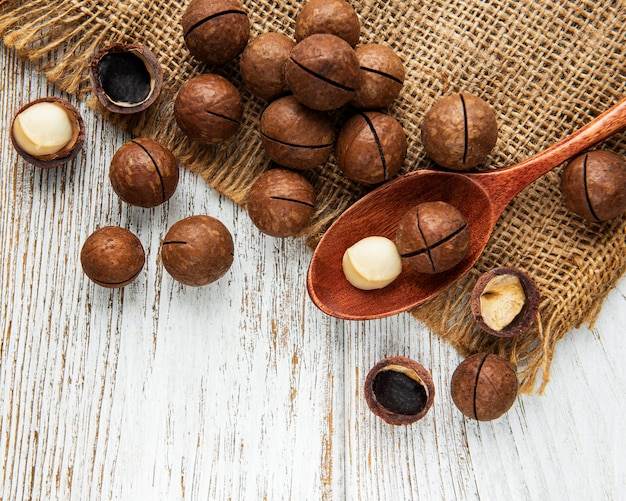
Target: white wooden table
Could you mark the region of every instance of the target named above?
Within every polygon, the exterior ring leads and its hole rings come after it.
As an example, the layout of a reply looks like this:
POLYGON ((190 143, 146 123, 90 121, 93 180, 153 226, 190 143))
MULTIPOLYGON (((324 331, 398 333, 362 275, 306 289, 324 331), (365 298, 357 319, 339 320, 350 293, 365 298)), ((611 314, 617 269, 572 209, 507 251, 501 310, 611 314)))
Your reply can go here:
POLYGON ((447 385, 460 356, 408 314, 371 322, 346 322, 327 317, 315 308, 304 289, 310 252, 301 241, 275 239, 259 234, 244 211, 208 188, 203 180, 184 170, 178 190, 167 205, 149 210, 124 205, 111 190, 107 176, 111 156, 128 138, 79 102, 88 129, 85 150, 67 167, 49 171, 35 169, 18 158, 9 143, 8 124, 17 107, 30 100, 59 92, 6 49, 0 54, 2 113, 0 183, 1 342, 0 375, 0 500, 322 500, 564 500, 626 499, 626 363, 626 278, 610 295, 593 330, 577 329, 558 345, 547 390, 543 396, 521 396, 508 414, 495 422, 479 423, 463 418, 451 401, 447 385), (199 212, 221 219, 235 236, 236 252, 233 268, 218 282, 203 288, 188 288, 175 283, 158 262, 159 241, 173 222, 199 212), (437 389, 434 407, 421 422, 407 427, 391 427, 369 412, 361 391, 366 373, 376 361, 395 354, 416 359, 431 370, 437 389), (78 257, 83 240, 97 227, 106 224, 124 225, 139 236, 147 252, 147 266, 136 282, 120 291, 95 287, 82 273, 78 257))

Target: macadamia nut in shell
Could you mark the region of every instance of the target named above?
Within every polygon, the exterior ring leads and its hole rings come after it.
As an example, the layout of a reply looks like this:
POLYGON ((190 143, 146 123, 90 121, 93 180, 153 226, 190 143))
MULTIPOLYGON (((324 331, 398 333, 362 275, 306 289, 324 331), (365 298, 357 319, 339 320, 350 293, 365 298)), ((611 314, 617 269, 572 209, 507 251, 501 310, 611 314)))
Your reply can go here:
POLYGON ((169 149, 157 142, 148 138, 138 138, 132 140, 121 147, 113 157, 109 171, 109 178, 114 190, 120 198, 129 204, 146 208, 154 207, 163 203, 171 197, 177 188, 179 177, 179 167, 176 159, 169 149))
POLYGON ((296 19, 295 34, 297 43, 310 35, 322 33, 335 35, 343 39, 353 47, 357 45, 360 37, 360 22, 357 14, 353 7, 345 0, 310 0, 301 10, 296 19))
POLYGON ((220 65, 232 60, 243 51, 250 34, 250 24, 247 13, 242 3, 237 0, 192 0, 183 14, 181 21, 184 41, 191 54, 198 60, 209 64, 220 65))
POLYGON ((421 125, 421 131, 422 141, 427 154, 434 162, 443 167, 454 170, 461 171, 468 170, 482 163, 487 157, 495 146, 498 135, 498 128, 495 114, 490 106, 482 99, 471 94, 463 93, 444 97, 440 100, 428 111, 421 125))
POLYGON ((269 158, 281 166, 299 170, 311 169, 325 162, 332 152, 335 142, 335 132, 332 122, 326 113, 309 109, 298 101, 292 96, 286 96, 271 103, 262 114, 260 124, 261 141, 269 158))
POLYGON ((240 61, 240 72, 245 85, 255 95, 267 101, 271 101, 287 93, 289 89, 285 80, 284 67, 295 44, 289 37, 281 33, 274 33, 270 32, 261 34, 249 42, 243 52, 240 61))
POLYGON ((568 163, 561 175, 561 191, 566 206, 574 213, 586 220, 594 222, 607 221, 619 217, 626 212, 626 162, 619 156, 609 151, 601 150, 595 150, 580 155, 568 163))
POLYGON ((407 149, 407 142, 406 135, 400 123, 393 116, 380 112, 370 111, 359 113, 348 120, 341 130, 338 137, 335 152, 339 168, 348 179, 366 184, 377 184, 387 181, 397 174, 403 165, 406 157, 407 149))
POLYGON ((254 183, 250 190, 247 201, 247 210, 252 221, 262 233, 276 237, 284 237, 295 236, 309 224, 315 208, 315 192, 313 187, 307 179, 299 173, 284 169, 271 169, 260 176, 254 183))
POLYGON ((193 286, 202 286, 212 283, 226 274, 232 264, 234 257, 234 245, 231 233, 222 222, 212 216, 204 215, 194 215, 176 222, 168 231, 163 240, 161 247, 161 256, 164 267, 173 278, 184 285, 193 286))
POLYGON ((467 417, 481 421, 487 421, 499 418, 510 409, 516 400, 518 389, 518 381, 515 371, 506 360, 494 354, 478 353, 465 359, 455 370, 451 379, 451 394, 453 401, 459 410, 467 417))
POLYGON ((106 288, 121 288, 133 282, 143 268, 145 261, 145 255, 143 247, 139 239, 127 229, 116 226, 106 226, 97 230, 86 239, 81 249, 80 260, 84 273, 95 283, 106 288))
POLYGON ((243 109, 241 96, 237 88, 228 80, 220 75, 212 74, 202 74, 191 78, 181 86, 174 103, 174 115, 177 124, 184 134, 193 140, 203 144, 213 145, 224 141, 235 135, 239 129, 243 114, 243 109))
POLYGON ((326 111, 337 109, 348 103, 361 84, 359 66, 355 51, 346 41, 336 36, 328 34, 314 34, 301 41, 292 51, 285 67, 285 75, 288 86, 295 97, 306 106, 315 110, 326 111))

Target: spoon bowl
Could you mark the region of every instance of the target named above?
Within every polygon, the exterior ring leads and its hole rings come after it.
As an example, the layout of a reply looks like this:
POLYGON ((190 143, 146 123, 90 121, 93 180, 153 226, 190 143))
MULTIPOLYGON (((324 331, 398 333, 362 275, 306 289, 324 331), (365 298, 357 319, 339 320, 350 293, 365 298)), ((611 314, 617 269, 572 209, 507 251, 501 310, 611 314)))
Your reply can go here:
POLYGON ((430 170, 418 170, 399 177, 370 192, 345 211, 328 229, 317 246, 310 263, 307 278, 307 287, 310 297, 319 309, 332 316, 350 320, 361 320, 385 317, 412 309, 443 292, 468 272, 479 258, 487 244, 502 212, 519 192, 543 174, 626 127, 626 97, 611 108, 571 135, 544 151, 514 166, 480 173, 464 173, 430 170), (347 247, 368 236, 384 236, 394 241, 397 224, 406 212, 420 203, 429 201, 444 201, 456 207, 466 218, 470 232, 470 243, 467 255, 457 266, 445 272, 431 275, 416 272, 404 263, 400 276, 386 288, 364 291, 352 286, 343 275, 342 258, 347 247))

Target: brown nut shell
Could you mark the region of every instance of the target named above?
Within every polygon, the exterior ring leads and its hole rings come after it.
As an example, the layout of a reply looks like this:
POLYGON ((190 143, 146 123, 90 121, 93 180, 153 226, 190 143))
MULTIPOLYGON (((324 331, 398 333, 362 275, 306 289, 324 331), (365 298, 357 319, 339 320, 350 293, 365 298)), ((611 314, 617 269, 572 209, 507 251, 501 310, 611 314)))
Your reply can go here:
POLYGON ((251 187, 247 201, 247 210, 252 221, 259 230, 268 235, 282 238, 296 235, 307 226, 311 219, 315 206, 315 192, 313 187, 307 179, 299 173, 283 169, 271 169, 260 176, 251 187))
POLYGON ((360 113, 349 119, 339 133, 335 151, 339 168, 348 179, 367 184, 377 184, 390 180, 400 169, 404 163, 407 151, 407 140, 406 135, 400 123, 390 115, 379 112, 370 111, 360 113))
POLYGON ((573 212, 588 221, 597 222, 610 220, 618 217, 626 212, 626 162, 619 156, 609 151, 595 150, 580 155, 568 163, 561 175, 561 191, 566 206, 573 212))
POLYGON ((250 34, 250 25, 247 13, 242 3, 236 0, 192 0, 183 14, 181 21, 184 41, 191 54, 198 60, 208 64, 221 65, 233 59, 243 51, 250 34))
POLYGON ((366 378, 364 386, 364 394, 366 402, 371 411, 390 425, 407 425, 422 419, 427 413, 434 402, 435 388, 431 375, 421 364, 408 358, 400 356, 393 356, 380 361, 372 367, 366 378))
POLYGON ((37 167, 47 169, 55 168, 68 162, 77 156, 83 146, 85 138, 85 127, 84 122, 78 110, 70 103, 66 100, 58 97, 51 96, 37 99, 28 103, 20 108, 11 121, 10 130, 10 136, 13 146, 18 154, 27 162, 37 167), (43 102, 57 103, 62 106, 66 111, 72 125, 72 138, 65 146, 55 153, 37 157, 30 154, 25 151, 16 139, 14 135, 14 128, 16 117, 29 108, 34 105, 43 102))
POLYGON ((387 108, 392 104, 404 85, 405 69, 401 59, 389 46, 374 43, 357 46, 356 53, 360 65, 361 85, 350 102, 355 108, 372 110, 387 108))
POLYGON ((179 168, 175 156, 163 145, 148 138, 136 138, 123 145, 115 154, 112 159, 109 171, 109 178, 114 191, 124 201, 129 204, 146 208, 154 207, 163 203, 171 198, 177 187, 179 179, 179 168))
POLYGON ((292 50, 295 46, 295 42, 284 34, 270 32, 261 34, 249 42, 241 55, 240 64, 240 72, 245 85, 253 94, 267 101, 271 101, 287 93, 289 89, 285 80, 284 67, 292 50))
POLYGON ((297 43, 309 36, 315 34, 331 34, 339 37, 343 39, 353 47, 357 45, 360 37, 360 22, 357 14, 353 7, 347 2, 343 0, 310 0, 301 10, 296 19, 295 34, 297 43))
POLYGON ((292 96, 286 96, 271 103, 262 114, 260 124, 260 130, 262 143, 269 158, 279 165, 300 170, 310 169, 324 163, 332 152, 335 141, 335 131, 332 123, 327 114, 307 108, 292 96))
POLYGON ((115 43, 101 48, 91 61, 89 73, 92 90, 103 107, 112 112, 120 114, 130 114, 143 111, 156 101, 162 88, 163 74, 162 69, 154 53, 141 44, 131 44, 115 43))
POLYGON ((184 285, 193 286, 203 286, 211 283, 224 276, 231 266, 234 258, 234 245, 231 233, 222 222, 215 218, 207 215, 194 215, 176 222, 168 231, 163 240, 161 247, 161 256, 164 267, 173 278, 184 285))
POLYGON ((463 361, 455 370, 451 379, 451 394, 453 401, 459 410, 467 417, 481 421, 489 421, 499 418, 511 408, 516 399, 518 390, 518 381, 515 371, 506 360, 494 354, 476 353, 463 361))
POLYGON ((469 248, 469 229, 466 220, 459 210, 445 202, 438 201, 422 203, 406 212, 398 225, 396 233, 396 245, 403 260, 417 272, 430 274, 444 272, 456 266, 465 256, 469 248))
POLYGON ((354 50, 346 41, 334 35, 326 34, 314 34, 301 41, 292 51, 285 67, 285 77, 288 85, 294 96, 302 103, 309 108, 322 111, 327 111, 339 108, 350 101, 356 91, 360 86, 360 75, 358 59, 354 50))
POLYGON ((133 282, 141 271, 145 262, 145 255, 143 247, 139 239, 129 230, 116 226, 105 226, 97 230, 88 237, 81 248, 80 259, 84 273, 95 283, 106 288, 121 288, 133 282))
POLYGON ((241 95, 236 87, 224 77, 214 74, 202 74, 191 78, 181 86, 174 103, 174 112, 176 123, 186 136, 199 143, 213 145, 224 141, 235 135, 239 129, 243 114, 241 95))
MULTIPOLYGON (((525 272, 517 268, 503 266, 491 270, 481 275, 473 288, 470 299, 470 307, 476 323, 483 331, 498 337, 511 337, 523 334, 529 330, 536 321, 540 297, 537 287, 533 279, 525 272), (504 311, 498 314, 507 318, 514 317, 509 323, 498 329, 494 328, 494 322, 485 317, 485 313, 481 304, 481 298, 487 297, 497 307, 504 309, 511 309, 516 298, 512 297, 513 293, 503 285, 499 290, 495 286, 489 287, 497 276, 507 278, 516 277, 523 293, 524 301, 519 312, 514 316, 504 311)), ((517 292, 514 288, 513 292, 517 292)))
POLYGON ((423 144, 428 156, 439 165, 449 169, 461 171, 468 170, 482 163, 487 157, 497 142, 498 132, 496 117, 491 107, 482 99, 471 94, 463 93, 444 97, 440 100, 428 111, 421 125, 421 135, 423 144))

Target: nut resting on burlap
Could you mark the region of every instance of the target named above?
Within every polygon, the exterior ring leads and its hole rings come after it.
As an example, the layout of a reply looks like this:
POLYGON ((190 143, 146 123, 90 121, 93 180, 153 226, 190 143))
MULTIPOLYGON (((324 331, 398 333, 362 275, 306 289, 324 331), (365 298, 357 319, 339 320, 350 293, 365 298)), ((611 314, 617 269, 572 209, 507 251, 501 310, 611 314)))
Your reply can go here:
MULTIPOLYGON (((426 112, 443 96, 459 92, 473 93, 488 102, 497 114, 500 135, 496 147, 482 169, 508 166, 543 150, 608 108, 626 93, 626 76, 624 72, 626 11, 618 2, 605 2, 601 8, 582 0, 543 3, 446 1, 418 2, 364 0, 353 3, 362 24, 360 43, 375 42, 388 45, 399 54, 406 68, 405 85, 389 111, 402 125, 408 137, 408 155, 401 172, 436 166, 427 159, 420 141, 419 126, 426 112)), ((140 43, 150 47, 162 64, 165 81, 158 101, 147 110, 131 117, 114 116, 98 107, 98 111, 136 136, 150 137, 169 147, 185 167, 205 178, 211 187, 243 205, 252 182, 270 167, 258 135, 258 122, 266 103, 253 96, 243 85, 237 60, 217 68, 195 62, 184 45, 180 23, 187 1, 39 0, 0 0, 0 31, 5 45, 31 61, 59 88, 96 104, 89 87, 88 64, 99 48, 111 42, 140 43), (173 102, 180 86, 195 74, 214 72, 230 79, 243 93, 244 118, 237 136, 218 146, 203 146, 186 139, 173 120, 173 102)), ((547 382, 555 345, 571 328, 594 320, 606 295, 626 269, 626 217, 600 224, 588 223, 567 211, 561 199, 558 168, 524 190, 503 214, 486 250, 473 270, 444 294, 411 312, 463 354, 479 351, 498 353, 517 365, 522 392, 541 391, 547 382), (520 267, 535 279, 542 297, 536 327, 525 336, 517 339, 496 339, 480 332, 474 325, 469 306, 470 291, 481 273, 500 265, 520 267)), ((344 178, 332 157, 327 163, 306 173, 317 192, 317 208, 311 223, 301 234, 313 246, 328 224, 369 189, 344 178)), ((282 32, 294 39, 295 18, 305 2, 244 1, 252 28, 251 38, 263 32, 282 32)), ((622 132, 599 146, 625 157, 626 139, 622 132)))

